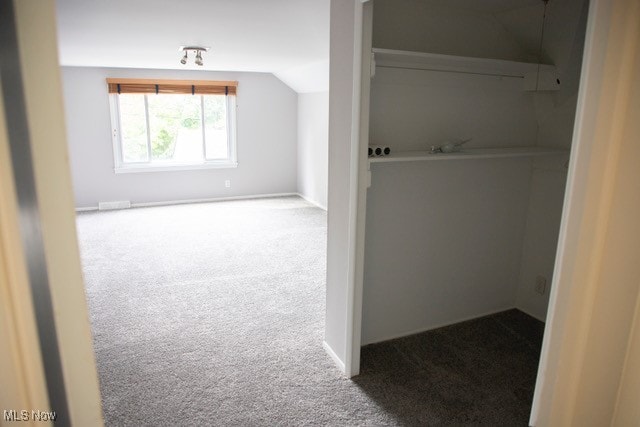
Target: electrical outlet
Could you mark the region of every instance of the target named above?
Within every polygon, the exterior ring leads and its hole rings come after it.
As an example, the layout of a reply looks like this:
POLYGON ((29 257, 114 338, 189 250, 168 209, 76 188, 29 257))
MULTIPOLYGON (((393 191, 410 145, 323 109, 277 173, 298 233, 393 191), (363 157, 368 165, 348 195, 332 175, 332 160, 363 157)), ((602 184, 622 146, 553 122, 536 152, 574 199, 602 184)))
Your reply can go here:
POLYGON ((536 278, 535 286, 534 288, 536 293, 541 294, 539 295, 544 295, 546 291, 547 282, 546 278, 540 275, 539 274, 536 278))
POLYGON ((226 188, 230 188, 231 185, 231 181, 229 180, 225 180, 224 184, 226 188))

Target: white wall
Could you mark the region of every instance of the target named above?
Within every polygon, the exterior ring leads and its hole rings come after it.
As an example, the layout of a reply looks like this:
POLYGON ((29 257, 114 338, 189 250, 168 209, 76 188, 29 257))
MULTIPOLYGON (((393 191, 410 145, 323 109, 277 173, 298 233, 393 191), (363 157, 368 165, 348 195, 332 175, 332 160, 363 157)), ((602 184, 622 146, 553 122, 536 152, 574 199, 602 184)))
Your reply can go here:
MULTIPOLYGON (((551 288, 557 243, 567 175, 568 156, 551 160, 537 160, 534 164, 520 278, 516 306, 521 310, 541 320, 545 321, 551 288), (543 295, 536 293, 534 287, 538 275, 547 278, 547 289, 543 295)), ((557 65, 562 87, 559 92, 535 93, 536 110, 539 128, 537 145, 570 148, 572 139, 581 66, 588 7, 587 2, 582 0, 570 0, 572 1, 549 3, 549 29, 545 36, 546 49, 552 61, 557 65)))
POLYGON ((127 200, 137 203, 264 194, 296 192, 297 184, 297 94, 272 74, 190 71, 63 67, 62 72, 70 157, 76 203, 76 207, 95 207, 100 201, 127 200), (234 80, 239 82, 237 100, 237 143, 238 167, 228 169, 114 174, 109 104, 105 80, 108 77, 234 80), (224 188, 225 179, 231 180, 231 188, 224 188))
POLYGON ((328 159, 328 130, 329 96, 327 91, 319 93, 307 93, 298 95, 298 137, 297 158, 298 166, 297 185, 298 191, 304 198, 327 210, 328 159))
POLYGON ((474 138, 464 146, 468 148, 535 145, 537 125, 532 93, 522 91, 522 79, 432 71, 378 68, 372 82, 370 134, 371 143, 389 145, 393 151, 404 150, 426 150, 432 145, 438 145, 451 138, 474 138))
POLYGON ((441 326, 513 307, 515 301, 527 208, 531 161, 526 158, 505 159, 457 160, 440 160, 400 163, 378 163, 372 165, 372 185, 368 193, 363 314, 363 345, 441 326))
POLYGON ((522 257, 516 303, 517 308, 543 321, 545 320, 553 276, 557 243, 567 175, 565 165, 568 161, 568 154, 547 159, 535 159, 531 180, 525 237, 523 242, 522 257), (543 295, 535 292, 535 286, 538 275, 546 278, 546 289, 543 295))

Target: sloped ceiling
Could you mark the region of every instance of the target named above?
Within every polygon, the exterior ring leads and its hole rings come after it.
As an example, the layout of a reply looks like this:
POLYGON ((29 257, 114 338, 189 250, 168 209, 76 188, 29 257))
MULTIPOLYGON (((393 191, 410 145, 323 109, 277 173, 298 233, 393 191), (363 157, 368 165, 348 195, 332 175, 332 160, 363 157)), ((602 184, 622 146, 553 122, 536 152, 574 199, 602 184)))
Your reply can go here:
MULTIPOLYGON (((550 9, 549 6, 546 15, 544 4, 541 0, 537 0, 532 3, 519 8, 510 9, 494 13, 496 19, 514 38, 521 47, 525 55, 529 61, 536 62, 539 60, 540 50, 540 40, 542 33, 543 15, 545 15, 545 27, 548 27, 548 21, 550 9)), ((542 62, 549 62, 547 55, 542 52, 542 62)))
MULTIPOLYGON (((539 54, 539 44, 544 4, 541 0, 374 0, 374 46, 382 48, 419 51, 465 56, 537 62, 539 54)), ((564 2, 574 0, 550 0, 564 2)))
POLYGON ((542 62, 554 64, 562 68, 570 56, 570 52, 577 36, 582 38, 584 34, 576 34, 583 13, 583 9, 588 7, 588 0, 549 0, 546 6, 542 0, 534 0, 521 7, 492 13, 496 20, 512 35, 514 39, 521 47, 530 61, 538 61, 538 56, 542 54, 542 62), (544 15, 544 34, 542 33, 543 17, 544 15), (542 36, 542 52, 539 51, 542 36))
POLYGON ((561 68, 566 67, 574 45, 584 35, 577 32, 582 20, 586 19, 589 0, 548 0, 545 7, 545 0, 374 0, 374 46, 394 49, 423 51, 427 52, 536 62, 551 63, 561 68))
POLYGON ((273 73, 297 92, 315 92, 328 90, 329 26, 329 0, 71 0, 57 0, 58 37, 60 64, 66 66, 81 66, 262 72, 273 73), (183 45, 198 45, 212 48, 204 57, 204 66, 198 68, 191 60, 186 66, 179 63, 181 56, 177 48, 183 45))

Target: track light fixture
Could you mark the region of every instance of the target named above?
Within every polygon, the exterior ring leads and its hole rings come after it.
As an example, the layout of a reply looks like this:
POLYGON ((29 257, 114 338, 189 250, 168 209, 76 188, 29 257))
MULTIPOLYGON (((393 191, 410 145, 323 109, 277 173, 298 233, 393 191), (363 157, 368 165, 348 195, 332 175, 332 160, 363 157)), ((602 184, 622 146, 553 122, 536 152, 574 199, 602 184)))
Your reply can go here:
POLYGON ((210 48, 206 47, 192 46, 181 46, 178 51, 184 52, 184 55, 180 61, 181 64, 185 65, 188 60, 188 52, 192 50, 195 55, 195 61, 194 59, 195 64, 199 66, 203 66, 203 62, 202 53, 209 51, 210 48))

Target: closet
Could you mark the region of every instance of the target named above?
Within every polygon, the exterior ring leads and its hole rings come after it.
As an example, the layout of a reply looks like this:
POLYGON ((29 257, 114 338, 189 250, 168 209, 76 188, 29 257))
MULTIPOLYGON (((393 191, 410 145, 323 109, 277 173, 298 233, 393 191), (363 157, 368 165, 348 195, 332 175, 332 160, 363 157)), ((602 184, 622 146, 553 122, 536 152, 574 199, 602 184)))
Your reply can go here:
POLYGON ((369 138, 372 145, 390 146, 390 155, 368 158, 371 180, 367 195, 363 298, 362 345, 379 342, 514 308, 544 321, 551 284, 576 104, 587 10, 584 0, 545 3, 541 0, 498 0, 487 2, 464 0, 374 0, 372 67, 369 138), (445 144, 466 141, 457 152, 433 152, 445 144))

